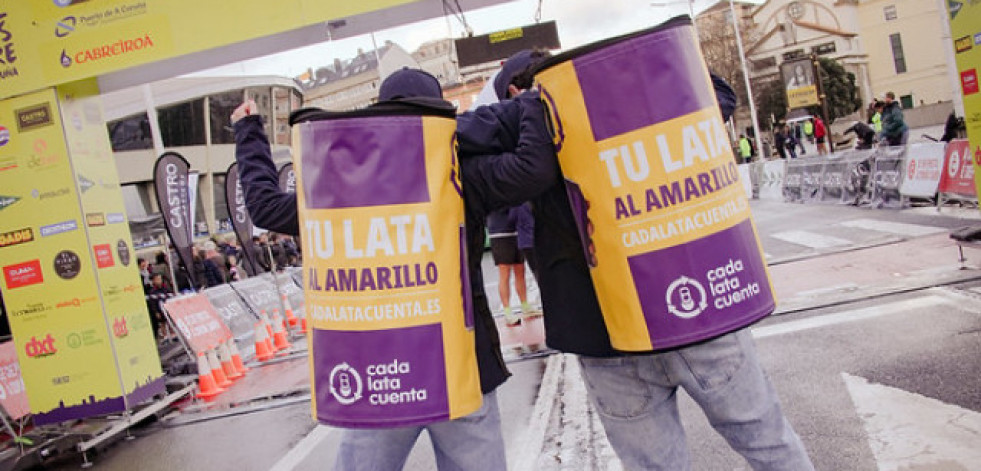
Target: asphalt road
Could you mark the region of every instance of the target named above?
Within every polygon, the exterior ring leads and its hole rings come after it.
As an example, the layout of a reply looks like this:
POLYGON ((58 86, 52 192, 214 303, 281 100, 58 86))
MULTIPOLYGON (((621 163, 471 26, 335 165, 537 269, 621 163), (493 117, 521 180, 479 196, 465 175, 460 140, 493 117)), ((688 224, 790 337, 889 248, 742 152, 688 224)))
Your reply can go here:
MULTIPOLYGON (((827 308, 810 308, 770 318, 755 327, 761 359, 780 394, 787 414, 807 446, 819 470, 981 470, 980 442, 981 380, 981 281, 970 281, 939 288, 912 287, 897 294, 879 293, 872 299, 844 301, 827 308)), ((247 470, 300 470, 329 469, 340 433, 313 424, 307 403, 298 403, 176 427, 158 423, 135 430, 136 440, 120 441, 93 457, 97 469, 112 470, 236 469, 247 470)), ((980 214, 974 209, 966 219, 928 210, 875 210, 834 206, 812 206, 754 200, 752 206, 763 246, 770 262, 779 265, 781 277, 795 277, 829 287, 829 297, 835 296, 836 277, 807 262, 843 256, 889 258, 920 243, 943 244, 944 231, 970 223, 980 214)), ((526 469, 528 443, 544 443, 540 456, 564 456, 563 469, 617 469, 617 462, 575 383, 574 371, 558 380, 552 397, 538 398, 546 360, 530 360, 510 365, 514 376, 499 392, 503 424, 512 469, 526 469), (578 426, 590 431, 586 449, 563 449, 559 442, 578 426), (550 400, 557 404, 546 425, 529 423, 529 418, 550 400), (564 418, 555 414, 564 410, 575 416, 564 418)), ((749 468, 712 430, 690 400, 682 398, 682 410, 696 469, 709 471, 749 468)), ((434 469, 430 445, 421 439, 405 469, 434 469)), ((956 247, 939 246, 927 261, 944 270, 956 264, 956 247)), ((873 274, 901 287, 907 274, 883 272, 873 274)), ((497 271, 485 270, 489 293, 496 293, 497 271)), ((79 460, 72 458, 47 469, 77 469, 79 460)), ((964 270, 962 277, 981 276, 981 271, 964 270)), ((974 264, 981 262, 981 252, 970 252, 974 264)), ((849 293, 877 281, 864 281, 849 293)))

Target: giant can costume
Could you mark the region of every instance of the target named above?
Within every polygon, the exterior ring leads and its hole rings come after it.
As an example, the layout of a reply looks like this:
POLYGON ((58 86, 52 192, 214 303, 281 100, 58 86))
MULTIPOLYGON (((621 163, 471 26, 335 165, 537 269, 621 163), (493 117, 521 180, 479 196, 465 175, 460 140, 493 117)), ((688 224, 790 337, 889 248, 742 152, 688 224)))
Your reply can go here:
POLYGON ((687 17, 678 17, 652 29, 588 45, 551 58, 537 68, 535 78, 551 118, 550 123, 571 204, 578 223, 586 257, 613 346, 623 351, 648 351, 679 346, 712 338, 748 325, 773 312, 775 300, 749 208, 710 79, 687 17))
POLYGON ((380 428, 419 425, 458 418, 476 411, 482 403, 474 345, 473 318, 464 248, 464 213, 455 148, 455 109, 443 100, 416 99, 381 103, 361 111, 341 112, 304 109, 293 114, 299 213, 304 245, 304 284, 306 312, 312 323, 309 338, 314 416, 322 423, 341 427, 380 428))

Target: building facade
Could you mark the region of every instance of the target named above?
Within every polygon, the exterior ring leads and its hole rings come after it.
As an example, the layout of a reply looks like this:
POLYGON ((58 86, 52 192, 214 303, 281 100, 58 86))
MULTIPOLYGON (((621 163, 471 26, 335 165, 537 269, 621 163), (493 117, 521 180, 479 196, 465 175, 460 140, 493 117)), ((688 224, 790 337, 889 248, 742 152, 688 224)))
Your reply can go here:
POLYGON ((953 95, 951 84, 947 74, 948 68, 947 55, 942 52, 947 46, 941 37, 941 22, 946 20, 946 13, 935 0, 864 0, 858 9, 862 43, 868 54, 868 68, 872 85, 876 96, 892 90, 905 109, 950 101, 953 95))
POLYGON ((199 173, 197 206, 195 210, 195 235, 204 236, 231 231, 224 190, 226 170, 234 161, 234 136, 229 120, 232 111, 246 99, 254 99, 264 120, 277 167, 290 161, 291 130, 288 124, 289 114, 301 106, 302 96, 298 85, 289 78, 267 77, 226 77, 178 78, 149 84, 150 93, 147 97, 141 88, 131 88, 102 95, 108 130, 129 219, 139 221, 160 214, 155 195, 153 168, 158 155, 153 138, 153 126, 159 129, 161 150, 177 152, 189 161, 192 171, 199 173), (156 116, 156 123, 151 123, 151 116, 156 116))

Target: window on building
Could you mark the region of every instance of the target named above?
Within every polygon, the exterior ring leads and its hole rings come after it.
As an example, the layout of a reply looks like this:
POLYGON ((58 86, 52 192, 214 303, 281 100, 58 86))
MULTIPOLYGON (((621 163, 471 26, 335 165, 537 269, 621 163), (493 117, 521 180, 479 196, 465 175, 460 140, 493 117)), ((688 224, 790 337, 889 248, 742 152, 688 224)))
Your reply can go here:
POLYGON ((903 49, 900 34, 896 33, 889 36, 894 60, 895 69, 896 73, 904 73, 907 71, 903 49))
POLYGON ((272 98, 271 87, 253 87, 246 90, 247 96, 255 101, 259 114, 263 117, 264 125, 264 130, 267 136, 272 136, 272 98))
POLYGON ((164 146, 173 147, 201 145, 205 145, 205 138, 204 99, 199 99, 191 101, 172 105, 158 109, 157 114, 164 146))
POLYGON ((752 60, 751 63, 754 70, 758 71, 776 67, 776 57, 767 57, 756 60, 752 60))
POLYGON ((229 214, 226 202, 226 175, 218 175, 216 174, 212 176, 214 185, 213 198, 217 232, 227 232, 232 230, 229 214))
POLYGON ((148 117, 146 113, 139 114, 106 123, 111 143, 111 147, 114 152, 123 151, 153 149, 152 137, 148 117))
POLYGON ((288 121, 291 112, 290 95, 290 89, 276 86, 273 90, 273 94, 275 121, 274 125, 275 133, 275 144, 286 145, 290 145, 290 129, 288 121))
POLYGON ((895 5, 888 5, 883 8, 885 20, 890 21, 897 19, 898 15, 897 14, 897 10, 895 5))
POLYGON ((234 144, 234 134, 230 126, 230 117, 235 108, 243 102, 243 90, 236 90, 214 95, 208 96, 211 134, 211 144, 234 144))
POLYGON ((903 95, 899 97, 900 104, 903 109, 908 109, 913 108, 914 104, 913 103, 913 98, 911 94, 909 95, 903 95))

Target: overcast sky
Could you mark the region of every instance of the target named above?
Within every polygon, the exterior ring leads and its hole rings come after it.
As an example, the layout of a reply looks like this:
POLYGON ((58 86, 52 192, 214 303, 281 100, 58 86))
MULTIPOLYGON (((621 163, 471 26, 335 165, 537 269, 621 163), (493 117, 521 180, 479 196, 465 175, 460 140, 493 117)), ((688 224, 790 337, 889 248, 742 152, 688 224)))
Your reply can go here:
MULTIPOLYGON (((563 48, 567 49, 605 38, 649 27, 675 16, 689 13, 688 0, 544 0, 542 6, 542 21, 555 20, 563 48), (664 6, 651 6, 655 3, 664 6)), ((256 59, 204 71, 194 75, 270 75, 296 76, 311 68, 331 64, 334 58, 351 59, 360 48, 366 51, 373 49, 371 37, 367 35, 335 41, 328 41, 256 59)), ((534 23, 538 0, 517 0, 499 5, 466 13, 467 22, 477 35, 534 23)), ((410 53, 426 41, 448 37, 462 37, 464 29, 460 21, 455 17, 435 19, 377 32, 374 37, 379 46, 389 39, 410 53)), ((695 13, 715 4, 718 0, 694 0, 695 13)), ((753 0, 752 3, 762 3, 762 0, 753 0)))

